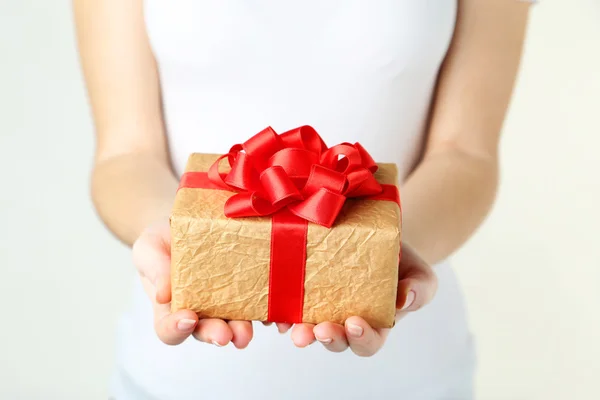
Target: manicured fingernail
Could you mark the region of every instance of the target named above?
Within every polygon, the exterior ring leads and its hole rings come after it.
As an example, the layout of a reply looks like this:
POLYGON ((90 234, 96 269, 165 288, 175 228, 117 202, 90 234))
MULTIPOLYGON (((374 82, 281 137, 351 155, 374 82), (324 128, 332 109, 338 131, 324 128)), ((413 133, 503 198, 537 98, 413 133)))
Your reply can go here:
POLYGON ((405 302, 401 310, 405 310, 406 309, 412 305, 414 301, 416 296, 415 292, 411 290, 407 295, 405 302))
POLYGON ((178 330, 185 332, 187 332, 191 330, 195 327, 196 323, 196 321, 195 320, 187 319, 182 319, 178 321, 177 326, 178 330))
POLYGON ((363 332, 363 328, 357 325, 352 324, 348 324, 347 327, 348 333, 352 336, 358 338, 362 336, 363 332))
POLYGON ((332 338, 321 338, 317 336, 314 337, 320 342, 324 344, 328 344, 332 342, 332 338))
POLYGON ((223 345, 214 340, 213 339, 212 344, 218 347, 223 347, 223 345))

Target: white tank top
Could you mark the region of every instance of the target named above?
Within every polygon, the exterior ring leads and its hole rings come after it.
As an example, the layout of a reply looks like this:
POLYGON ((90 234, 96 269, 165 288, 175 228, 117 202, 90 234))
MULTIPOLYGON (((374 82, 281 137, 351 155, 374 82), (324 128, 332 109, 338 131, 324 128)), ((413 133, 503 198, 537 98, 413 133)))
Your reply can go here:
MULTIPOLYGON (((190 152, 224 152, 269 125, 280 132, 305 124, 314 126, 328 145, 359 141, 378 161, 398 163, 401 178, 406 177, 420 155, 426 121, 439 68, 452 37, 456 13, 456 0, 252 0, 145 0, 145 16, 149 38, 159 66, 166 126, 174 169, 180 175, 190 152)), ((120 367, 142 390, 160 399, 224 399, 393 398, 400 393, 413 400, 425 389, 443 391, 460 368, 469 364, 471 346, 460 292, 451 268, 445 264, 436 267, 441 285, 433 303, 401 321, 392 331, 385 346, 374 358, 359 358, 349 351, 339 354, 326 352, 318 342, 302 350, 294 347, 288 335, 279 335, 275 328, 255 324, 255 337, 246 350, 236 350, 231 344, 224 349, 190 340, 177 347, 162 345, 154 334, 150 304, 139 284, 135 285, 133 304, 120 325, 118 361, 120 367)))

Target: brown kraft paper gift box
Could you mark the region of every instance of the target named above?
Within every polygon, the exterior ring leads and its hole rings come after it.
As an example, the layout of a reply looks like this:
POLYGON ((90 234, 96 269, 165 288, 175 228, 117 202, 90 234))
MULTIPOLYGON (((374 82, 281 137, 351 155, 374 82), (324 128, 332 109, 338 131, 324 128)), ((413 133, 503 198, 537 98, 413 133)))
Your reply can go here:
MULTIPOLYGON (((224 190, 192 188, 182 188, 177 192, 170 220, 172 240, 171 250, 172 310, 191 309, 201 317, 219 318, 229 320, 247 320, 266 321, 268 317, 269 276, 272 217, 227 218, 224 214, 224 203, 235 193, 224 190)), ((401 232, 401 211, 399 205, 390 201, 354 199, 347 199, 332 229, 312 223, 308 223, 304 287, 303 322, 315 324, 326 321, 342 324, 349 316, 361 316, 374 328, 388 328, 394 326, 401 232)), ((207 171, 219 155, 194 153, 189 158, 185 171, 207 171)), ((375 177, 382 184, 397 185, 397 167, 393 164, 379 164, 375 177)), ((222 172, 229 171, 223 165, 222 172)))

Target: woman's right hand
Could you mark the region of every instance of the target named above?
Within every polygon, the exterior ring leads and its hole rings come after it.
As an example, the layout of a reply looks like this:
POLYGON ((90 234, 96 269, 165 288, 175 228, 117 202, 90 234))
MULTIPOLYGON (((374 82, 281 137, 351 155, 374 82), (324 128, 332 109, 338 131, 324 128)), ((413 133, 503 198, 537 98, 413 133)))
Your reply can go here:
POLYGON ((145 290, 151 301, 154 313, 154 324, 155 330, 160 340, 169 345, 176 345, 182 343, 191 335, 199 341, 219 346, 223 346, 231 342, 238 348, 245 348, 251 340, 253 335, 252 323, 248 321, 226 321, 219 319, 199 319, 195 312, 188 310, 182 310, 172 313, 170 308, 171 294, 170 271, 170 252, 171 242, 169 222, 165 219, 146 229, 135 242, 133 246, 133 261, 139 273, 145 290))

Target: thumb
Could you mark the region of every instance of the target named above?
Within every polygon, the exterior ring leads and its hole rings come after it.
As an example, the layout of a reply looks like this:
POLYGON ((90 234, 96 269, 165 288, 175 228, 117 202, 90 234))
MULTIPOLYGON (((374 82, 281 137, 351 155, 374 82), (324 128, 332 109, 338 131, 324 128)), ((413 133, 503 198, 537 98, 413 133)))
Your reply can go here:
POLYGON ((431 266, 427 263, 411 248, 403 243, 401 260, 399 264, 399 279, 396 306, 402 316, 406 312, 416 311, 430 302, 433 298, 437 290, 438 285, 437 276, 431 266))
POLYGON ((149 296, 159 304, 164 304, 169 303, 171 299, 170 268, 171 259, 170 254, 170 230, 168 220, 152 226, 143 231, 132 247, 132 252, 133 262, 137 269, 142 279, 149 282, 154 287, 154 293, 148 293, 149 296))

